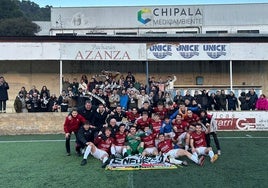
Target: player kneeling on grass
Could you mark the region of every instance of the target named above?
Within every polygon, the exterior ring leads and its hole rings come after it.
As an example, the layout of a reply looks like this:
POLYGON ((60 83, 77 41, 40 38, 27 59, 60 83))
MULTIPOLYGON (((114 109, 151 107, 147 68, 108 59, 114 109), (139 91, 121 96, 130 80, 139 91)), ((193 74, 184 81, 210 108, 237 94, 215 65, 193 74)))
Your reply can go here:
POLYGON ((192 151, 192 154, 197 157, 200 155, 202 155, 199 160, 200 161, 200 165, 203 165, 204 161, 204 155, 209 155, 211 163, 213 163, 218 159, 218 155, 214 153, 211 147, 207 147, 206 140, 206 134, 210 133, 209 132, 209 128, 205 130, 207 131, 206 132, 202 131, 202 126, 199 122, 195 127, 195 130, 191 135, 190 143, 192 151))
POLYGON ((143 132, 138 132, 137 134, 137 128, 135 126, 131 126, 129 131, 130 131, 127 136, 127 153, 128 157, 130 155, 141 154, 143 151, 144 147, 144 143, 142 142, 141 141, 141 136, 143 136, 146 134, 143 132))
POLYGON ((164 161, 168 162, 172 164, 181 165, 187 165, 189 164, 185 161, 182 161, 175 158, 177 158, 183 156, 187 156, 190 160, 194 161, 197 164, 199 164, 198 157, 194 155, 183 149, 173 149, 173 143, 171 139, 165 139, 165 138, 164 134, 159 134, 159 138, 158 149, 159 153, 163 154, 164 156, 164 161))
POLYGON ((111 156, 109 159, 109 155, 111 147, 114 142, 114 140, 111 136, 111 130, 108 126, 104 129, 104 133, 100 132, 99 135, 95 138, 94 143, 96 144, 94 144, 91 142, 89 142, 84 154, 83 159, 81 162, 82 167, 83 166, 87 164, 87 159, 89 154, 92 154, 92 156, 100 160, 102 160, 103 164, 102 167, 105 168, 109 163, 111 159, 111 156))
POLYGON ((82 152, 80 152, 79 155, 83 154, 86 147, 91 143, 94 141, 94 136, 95 126, 92 125, 86 120, 84 124, 80 128, 78 131, 77 136, 77 145, 84 151, 82 152))
POLYGON ((127 146, 125 145, 127 134, 126 129, 125 131, 125 127, 126 125, 122 123, 119 126, 118 130, 115 134, 114 141, 114 145, 111 146, 111 154, 116 156, 119 155, 123 155, 125 158, 127 155, 127 146))
POLYGON ((144 144, 144 149, 142 153, 142 156, 156 156, 158 155, 158 151, 156 147, 155 146, 155 141, 157 134, 152 132, 151 128, 148 125, 144 127, 145 136, 141 137, 142 141, 144 144))

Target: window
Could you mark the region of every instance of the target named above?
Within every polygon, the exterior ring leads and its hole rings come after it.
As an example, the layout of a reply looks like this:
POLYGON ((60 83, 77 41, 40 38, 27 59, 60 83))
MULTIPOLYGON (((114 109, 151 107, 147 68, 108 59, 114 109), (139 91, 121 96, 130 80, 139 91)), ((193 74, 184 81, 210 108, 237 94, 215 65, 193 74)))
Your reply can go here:
POLYGON ((237 33, 253 33, 258 34, 259 32, 259 30, 237 30, 237 33))
POLYGON ((228 31, 226 30, 218 30, 220 31, 214 30, 216 31, 206 31, 207 34, 219 34, 228 33, 228 31))

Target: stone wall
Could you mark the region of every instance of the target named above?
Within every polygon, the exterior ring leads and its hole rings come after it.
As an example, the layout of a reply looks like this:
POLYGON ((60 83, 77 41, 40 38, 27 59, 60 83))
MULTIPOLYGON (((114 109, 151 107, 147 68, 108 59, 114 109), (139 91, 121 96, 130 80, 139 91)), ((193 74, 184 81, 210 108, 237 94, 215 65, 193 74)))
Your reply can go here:
POLYGON ((64 133, 63 128, 63 126, 67 113, 56 112, 54 113, 1 113, 0 116, 0 135, 12 135, 33 134, 57 134, 64 133))

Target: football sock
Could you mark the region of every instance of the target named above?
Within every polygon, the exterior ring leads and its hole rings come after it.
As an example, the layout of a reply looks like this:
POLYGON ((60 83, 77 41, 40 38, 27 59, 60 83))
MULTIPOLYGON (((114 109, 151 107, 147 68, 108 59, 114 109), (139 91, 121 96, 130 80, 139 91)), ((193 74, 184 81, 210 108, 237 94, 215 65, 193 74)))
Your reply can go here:
POLYGON ((127 149, 125 148, 123 148, 122 152, 123 156, 127 151, 127 149))
POLYGON ((198 158, 198 154, 195 152, 194 151, 193 155, 198 158))
POLYGON ((102 161, 104 163, 109 159, 107 158, 109 157, 105 156, 102 161))
POLYGON ((194 156, 196 155, 191 155, 190 159, 196 163, 198 164, 198 157, 194 156))
POLYGON ((87 147, 84 154, 83 158, 86 159, 87 159, 87 158, 91 151, 91 146, 87 146, 87 147))
POLYGON ((141 154, 143 152, 144 148, 145 147, 139 147, 138 150, 139 154, 141 154))
POLYGON ((127 149, 127 153, 129 157, 131 154, 131 149, 127 149))
POLYGON ((111 154, 115 155, 116 151, 115 152, 115 147, 113 145, 111 148, 111 154))
POLYGON ((214 152, 213 151, 209 151, 209 157, 212 158, 213 158, 214 154, 214 152))

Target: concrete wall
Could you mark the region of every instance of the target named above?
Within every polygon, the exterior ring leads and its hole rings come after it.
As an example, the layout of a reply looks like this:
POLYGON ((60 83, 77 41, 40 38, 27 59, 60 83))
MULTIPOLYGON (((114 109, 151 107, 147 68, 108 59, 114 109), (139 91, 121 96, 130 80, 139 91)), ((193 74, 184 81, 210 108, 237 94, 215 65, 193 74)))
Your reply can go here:
POLYGON ((63 126, 67 113, 62 113, 58 112, 58 113, 9 113, 4 114, 2 112, 0 115, 0 135, 13 135, 34 134, 55 134, 64 133, 63 128, 63 126))

